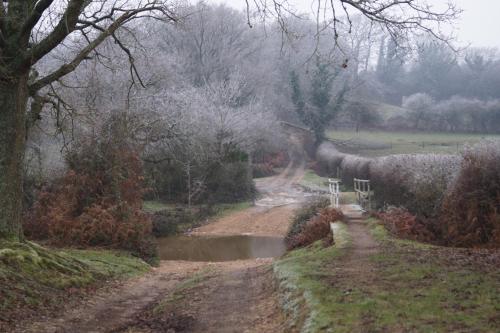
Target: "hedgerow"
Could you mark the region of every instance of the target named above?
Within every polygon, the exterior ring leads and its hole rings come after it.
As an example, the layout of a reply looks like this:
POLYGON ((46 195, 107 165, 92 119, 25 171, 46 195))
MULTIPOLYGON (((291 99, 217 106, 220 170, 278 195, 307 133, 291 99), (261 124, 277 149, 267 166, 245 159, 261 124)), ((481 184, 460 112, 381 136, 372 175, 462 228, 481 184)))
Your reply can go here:
POLYGON ((354 178, 363 179, 370 179, 370 167, 371 159, 358 156, 354 155, 345 155, 340 165, 340 174, 342 182, 345 185, 352 187, 354 178))
POLYGON ((482 143, 468 149, 464 153, 460 171, 457 177, 448 190, 444 199, 440 217, 444 241, 446 245, 471 247, 476 246, 500 247, 500 143, 491 141, 482 143))
POLYGON ((425 218, 435 217, 439 212, 444 195, 449 185, 453 180, 460 167, 460 157, 453 155, 423 154, 412 154, 410 155, 393 155, 376 159, 370 163, 369 177, 376 192, 376 200, 381 205, 391 205, 404 207, 412 213, 425 218))
POLYGON ((500 246, 500 141, 487 141, 467 149, 463 155, 415 154, 392 155, 380 158, 370 159, 338 152, 330 142, 319 147, 317 156, 320 168, 335 176, 339 167, 344 183, 350 184, 353 178, 362 178, 371 180, 378 208, 386 210, 379 216, 390 230, 404 237, 454 246, 500 246))

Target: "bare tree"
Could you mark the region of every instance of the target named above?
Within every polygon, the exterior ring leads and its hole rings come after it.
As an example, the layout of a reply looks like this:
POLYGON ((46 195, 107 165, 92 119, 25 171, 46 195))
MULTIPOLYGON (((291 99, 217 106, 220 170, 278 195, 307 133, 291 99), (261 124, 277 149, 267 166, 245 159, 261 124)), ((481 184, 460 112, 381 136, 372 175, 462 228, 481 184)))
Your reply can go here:
MULTIPOLYGON (((322 31, 331 28, 334 32, 335 39, 340 38, 341 27, 347 26, 347 31, 351 31, 355 23, 351 16, 359 13, 384 29, 394 40, 402 42, 408 41, 413 34, 425 33, 448 43, 451 39, 449 35, 441 31, 441 26, 455 19, 461 11, 456 5, 451 2, 437 6, 433 6, 426 0, 375 0, 371 1, 357 0, 317 0, 313 2, 318 34, 322 31)), ((255 10, 260 17, 265 19, 271 16, 276 19, 286 33, 288 17, 297 15, 289 0, 245 0, 247 5, 247 16, 248 24, 252 26, 252 11, 255 10)))
POLYGON ((118 29, 137 19, 146 18, 154 18, 169 21, 175 20, 173 7, 165 0, 139 0, 135 1, 117 0, 102 0, 98 1, 82 0, 2 0, 0 4, 0 229, 0 238, 20 239, 21 235, 22 169, 26 132, 26 123, 28 118, 38 119, 43 104, 49 103, 56 107, 60 106, 61 102, 43 95, 43 90, 73 71, 83 62, 90 57, 97 56, 96 50, 107 38, 112 38, 119 47, 130 56, 132 72, 136 75, 132 55, 117 36, 118 29), (65 43, 73 52, 72 58, 42 75, 35 70, 35 65, 65 43), (31 115, 27 113, 28 100, 32 99, 31 115))

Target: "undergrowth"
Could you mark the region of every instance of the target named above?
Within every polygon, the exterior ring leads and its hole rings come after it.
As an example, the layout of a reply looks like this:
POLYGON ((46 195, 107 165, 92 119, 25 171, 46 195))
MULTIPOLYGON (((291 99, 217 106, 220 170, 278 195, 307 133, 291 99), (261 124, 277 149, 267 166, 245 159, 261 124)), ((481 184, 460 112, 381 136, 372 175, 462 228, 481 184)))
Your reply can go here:
POLYGON ((328 198, 324 197, 317 197, 310 201, 300 208, 296 210, 288 231, 286 236, 285 241, 288 245, 297 235, 299 235, 306 223, 312 218, 318 214, 320 210, 325 208, 329 206, 330 202, 328 198))
POLYGON ((103 246, 127 250, 144 259, 153 260, 157 255, 157 249, 152 234, 152 222, 142 210, 142 197, 147 191, 144 182, 142 161, 140 157, 140 150, 125 134, 123 119, 119 116, 113 116, 105 122, 93 137, 81 138, 68 151, 65 157, 67 170, 64 175, 43 187, 38 194, 32 209, 25 216, 23 227, 26 237, 33 240, 42 240, 58 246, 69 246, 88 247, 103 246))
POLYGON ((319 240, 324 240, 325 244, 330 244, 333 242, 330 224, 338 221, 342 221, 344 217, 341 211, 333 208, 323 208, 317 212, 317 214, 298 227, 298 232, 293 235, 289 235, 286 239, 286 245, 289 250, 309 245, 319 240))

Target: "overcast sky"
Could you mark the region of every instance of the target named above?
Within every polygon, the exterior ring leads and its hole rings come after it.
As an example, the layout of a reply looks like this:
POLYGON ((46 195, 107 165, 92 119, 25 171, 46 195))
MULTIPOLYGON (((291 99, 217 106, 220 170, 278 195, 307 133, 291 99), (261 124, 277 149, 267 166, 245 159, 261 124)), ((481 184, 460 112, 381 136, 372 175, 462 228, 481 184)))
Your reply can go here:
MULTIPOLYGON (((462 44, 472 44, 472 46, 485 47, 500 47, 500 0, 428 0, 429 3, 433 3, 438 5, 451 1, 456 3, 464 11, 455 26, 457 29, 455 33, 462 44)), ((311 0, 290 0, 290 3, 294 4, 299 11, 311 13, 311 0)), ((206 2, 217 3, 224 3, 230 6, 240 9, 245 9, 245 0, 209 0, 206 2)))

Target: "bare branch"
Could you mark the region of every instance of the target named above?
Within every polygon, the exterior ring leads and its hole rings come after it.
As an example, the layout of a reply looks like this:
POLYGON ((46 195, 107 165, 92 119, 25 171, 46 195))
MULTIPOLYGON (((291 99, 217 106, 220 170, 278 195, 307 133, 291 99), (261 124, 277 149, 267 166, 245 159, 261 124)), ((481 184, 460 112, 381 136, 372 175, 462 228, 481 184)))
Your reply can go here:
MULTIPOLYGON (((29 88, 32 93, 37 91, 49 84, 59 79, 75 70, 78 65, 107 38, 113 36, 120 46, 129 56, 129 60, 131 60, 132 71, 139 77, 138 73, 133 62, 130 51, 121 43, 118 40, 114 34, 118 29, 126 23, 135 18, 142 17, 137 15, 144 12, 159 11, 165 14, 165 8, 159 6, 149 7, 135 9, 126 11, 116 10, 124 13, 111 23, 107 28, 100 27, 90 22, 86 22, 97 30, 102 32, 75 56, 73 60, 68 63, 63 65, 55 71, 31 84, 29 88)), ((176 19, 168 13, 169 19, 174 20, 176 19)))
POLYGON ((79 17, 88 1, 84 0, 70 0, 62 17, 52 32, 40 42, 33 47, 24 58, 20 66, 22 68, 28 67, 36 63, 40 59, 51 51, 61 43, 75 28, 79 17))
POLYGON ((24 22, 20 32, 20 36, 25 36, 25 35, 30 33, 33 28, 34 28, 41 18, 44 12, 51 6, 54 1, 55 0, 39 0, 33 9, 31 13, 24 22))
MULTIPOLYGON (((384 28, 394 40, 402 40, 409 41, 411 33, 426 33, 437 39, 447 43, 451 47, 451 38, 442 33, 439 29, 441 24, 449 23, 456 19, 461 12, 454 4, 448 3, 444 9, 436 10, 424 0, 374 0, 370 1, 364 0, 316 0, 317 9, 314 14, 319 21, 319 8, 325 9, 329 7, 331 11, 331 18, 324 22, 325 26, 333 25, 334 37, 337 41, 339 34, 339 22, 345 21, 348 28, 346 33, 351 33, 353 22, 351 18, 352 9, 384 28), (338 11, 341 7, 342 17, 338 11)), ((263 16, 275 17, 279 26, 285 33, 288 29, 284 26, 285 20, 284 15, 294 15, 288 7, 287 0, 273 0, 269 4, 264 0, 253 0, 253 6, 257 12, 263 16)), ((247 17, 250 17, 250 2, 247 1, 247 17)))

